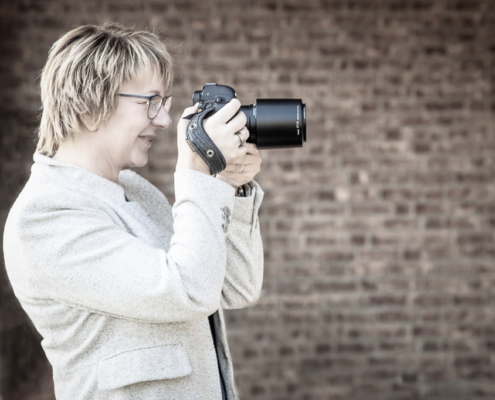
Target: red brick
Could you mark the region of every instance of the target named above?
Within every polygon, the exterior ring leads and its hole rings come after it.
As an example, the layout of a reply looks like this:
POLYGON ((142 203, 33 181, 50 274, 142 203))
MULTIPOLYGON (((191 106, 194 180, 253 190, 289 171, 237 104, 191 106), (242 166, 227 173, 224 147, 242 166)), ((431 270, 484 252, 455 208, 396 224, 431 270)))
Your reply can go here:
POLYGON ((336 281, 334 278, 330 281, 319 281, 315 283, 315 288, 317 292, 324 293, 330 293, 346 291, 355 291, 356 287, 356 283, 352 281, 336 281))
POLYGON ((348 261, 353 260, 354 256, 352 252, 340 251, 329 251, 327 252, 323 252, 319 255, 319 259, 324 262, 331 261, 329 262, 338 261, 348 261))
POLYGON ((372 295, 369 299, 369 303, 370 305, 379 306, 397 306, 404 305, 406 304, 406 300, 405 296, 380 295, 372 295))

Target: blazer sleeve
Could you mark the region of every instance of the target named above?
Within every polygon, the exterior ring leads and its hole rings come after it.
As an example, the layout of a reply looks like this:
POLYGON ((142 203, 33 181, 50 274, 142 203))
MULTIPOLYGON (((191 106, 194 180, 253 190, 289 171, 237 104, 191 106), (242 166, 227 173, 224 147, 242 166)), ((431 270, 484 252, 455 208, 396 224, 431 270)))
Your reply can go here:
POLYGON ((111 216, 93 206, 78 194, 57 193, 38 198, 36 202, 30 202, 8 222, 7 262, 11 265, 26 264, 36 293, 34 297, 49 298, 67 305, 92 312, 156 323, 183 321, 209 315, 219 308, 226 266, 226 235, 223 228, 225 207, 233 208, 234 188, 212 177, 190 170, 180 170, 175 173, 176 202, 173 207, 174 231, 168 252, 150 246, 115 223, 111 216))
POLYGON ((225 310, 245 307, 255 302, 260 296, 263 278, 264 261, 258 214, 259 209, 264 193, 257 182, 251 181, 252 192, 249 198, 235 197, 234 209, 229 226, 227 237, 227 264, 224 284, 222 290, 222 306, 225 310))

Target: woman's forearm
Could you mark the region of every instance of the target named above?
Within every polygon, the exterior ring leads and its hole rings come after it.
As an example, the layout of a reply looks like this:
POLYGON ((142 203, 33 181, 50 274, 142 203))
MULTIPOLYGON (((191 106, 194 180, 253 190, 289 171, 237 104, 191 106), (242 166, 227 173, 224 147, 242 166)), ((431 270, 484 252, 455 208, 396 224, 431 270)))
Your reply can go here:
POLYGON ((258 212, 263 196, 263 192, 257 183, 253 183, 253 191, 250 198, 236 198, 232 217, 227 238, 227 265, 225 279, 222 291, 222 307, 228 309, 247 307, 258 299, 261 291, 264 265, 263 254, 263 249, 258 216, 258 212))

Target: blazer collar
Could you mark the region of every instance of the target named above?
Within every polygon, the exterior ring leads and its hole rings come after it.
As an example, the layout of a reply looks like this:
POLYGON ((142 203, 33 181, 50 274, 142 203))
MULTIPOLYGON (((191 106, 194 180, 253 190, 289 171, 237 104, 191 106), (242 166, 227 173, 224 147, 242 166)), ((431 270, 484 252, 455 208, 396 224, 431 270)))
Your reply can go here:
MULTIPOLYGON (((36 173, 39 171, 48 172, 50 181, 59 181, 65 185, 76 186, 78 189, 88 191, 93 195, 106 198, 111 197, 113 201, 126 202, 125 195, 123 187, 105 178, 90 171, 72 164, 61 162, 53 159, 47 155, 47 152, 39 151, 34 153, 33 157, 34 163, 32 167, 32 172, 36 173)), ((121 171, 119 175, 126 171, 121 171)))

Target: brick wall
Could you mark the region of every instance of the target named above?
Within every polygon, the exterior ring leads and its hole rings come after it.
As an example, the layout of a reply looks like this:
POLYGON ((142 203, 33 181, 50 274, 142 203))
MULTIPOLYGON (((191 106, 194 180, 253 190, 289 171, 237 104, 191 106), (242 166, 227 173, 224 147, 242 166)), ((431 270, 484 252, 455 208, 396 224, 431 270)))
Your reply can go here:
MULTIPOLYGON (((260 213, 265 250, 265 284, 260 302, 249 309, 228 312, 229 338, 234 359, 238 387, 243 399, 380 399, 419 399, 450 400, 495 398, 495 88, 495 3, 491 0, 329 0, 103 1, 21 0, 0 3, 1 204, 1 221, 29 174, 39 101, 35 82, 52 42, 75 25, 109 20, 162 30, 176 59, 174 120, 190 102, 191 94, 208 81, 233 85, 245 105, 263 97, 294 97, 304 99, 308 112, 308 140, 303 149, 262 151, 262 171, 257 177, 266 194, 260 213)), ((5 399, 51 399, 50 372, 31 327, 14 299, 2 271, 0 306, 1 361, 0 391, 5 399)), ((154 144, 149 165, 140 171, 173 200, 173 173, 176 160, 175 129, 169 130, 154 144)))

